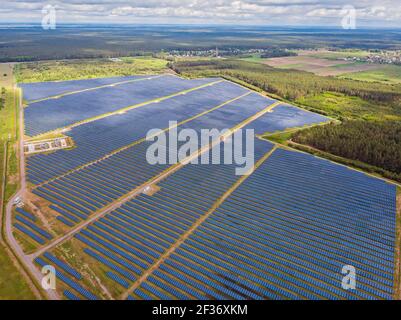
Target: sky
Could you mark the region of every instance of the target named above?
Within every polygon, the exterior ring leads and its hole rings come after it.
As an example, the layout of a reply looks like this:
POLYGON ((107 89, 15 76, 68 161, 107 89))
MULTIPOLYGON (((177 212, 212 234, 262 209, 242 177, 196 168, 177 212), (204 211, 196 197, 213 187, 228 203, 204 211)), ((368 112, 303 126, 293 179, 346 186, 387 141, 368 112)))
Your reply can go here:
POLYGON ((401 0, 251 0, 65 0, 61 1, 55 0, 46 1, 34 0, 1 0, 0 11, 0 23, 14 22, 29 23, 41 23, 44 14, 42 10, 47 5, 52 5, 56 10, 57 23, 126 23, 139 24, 143 23, 154 24, 231 24, 256 25, 337 26, 341 27, 344 16, 349 13, 348 8, 351 6, 355 8, 356 26, 365 27, 401 27, 401 0))

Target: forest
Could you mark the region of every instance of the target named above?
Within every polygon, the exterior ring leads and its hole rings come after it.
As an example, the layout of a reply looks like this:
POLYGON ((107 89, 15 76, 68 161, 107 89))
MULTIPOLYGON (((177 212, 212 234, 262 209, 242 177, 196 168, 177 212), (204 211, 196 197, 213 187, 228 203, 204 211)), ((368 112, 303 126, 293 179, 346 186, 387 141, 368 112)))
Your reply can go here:
POLYGON ((213 26, 177 25, 145 25, 137 24, 129 25, 123 24, 107 25, 85 24, 58 24, 56 29, 45 33, 40 25, 4 23, 0 29, 0 62, 17 62, 45 60, 96 58, 103 58, 129 56, 138 52, 148 52, 157 53, 161 51, 168 52, 172 50, 215 50, 217 46, 220 50, 243 49, 298 49, 331 48, 342 49, 346 48, 365 49, 401 49, 401 31, 397 29, 387 29, 384 37, 383 30, 357 28, 353 30, 345 30, 334 27, 322 29, 317 27, 290 27, 223 25, 213 26))
POLYGON ((401 182, 401 123, 393 121, 379 122, 358 121, 346 121, 341 124, 331 124, 323 126, 319 126, 299 131, 292 136, 292 141, 318 149, 339 156, 354 160, 363 162, 373 166, 385 169, 393 174, 392 178, 401 182))

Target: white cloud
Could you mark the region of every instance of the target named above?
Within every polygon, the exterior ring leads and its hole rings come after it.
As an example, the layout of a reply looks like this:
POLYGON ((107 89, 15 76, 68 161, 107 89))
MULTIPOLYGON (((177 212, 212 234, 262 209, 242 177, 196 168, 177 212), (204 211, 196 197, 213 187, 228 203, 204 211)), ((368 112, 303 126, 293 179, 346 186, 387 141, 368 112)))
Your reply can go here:
POLYGON ((263 24, 303 24, 334 25, 339 23, 343 5, 354 5, 357 10, 357 16, 366 25, 390 25, 397 26, 401 25, 401 5, 399 0, 262 0, 111 0, 51 0, 47 1, 35 0, 2 0, 0 12, 0 21, 7 21, 36 22, 41 20, 41 8, 48 3, 56 6, 58 17, 61 22, 122 22, 127 23, 131 22, 170 23, 240 23, 263 24))

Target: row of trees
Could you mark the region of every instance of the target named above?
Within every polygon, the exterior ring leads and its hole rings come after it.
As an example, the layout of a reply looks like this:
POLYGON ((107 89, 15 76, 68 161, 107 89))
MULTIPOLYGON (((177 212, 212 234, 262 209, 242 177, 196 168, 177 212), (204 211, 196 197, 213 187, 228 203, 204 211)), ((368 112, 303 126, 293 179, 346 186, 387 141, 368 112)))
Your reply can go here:
POLYGON ((320 150, 339 156, 354 160, 360 161, 374 166, 382 168, 395 174, 395 177, 401 177, 401 123, 393 121, 379 122, 357 121, 346 121, 339 125, 333 124, 321 126, 299 131, 293 135, 292 140, 298 143, 311 146, 320 150))
POLYGON ((2 86, 0 93, 0 110, 1 110, 5 107, 6 97, 6 89, 3 87, 2 86))

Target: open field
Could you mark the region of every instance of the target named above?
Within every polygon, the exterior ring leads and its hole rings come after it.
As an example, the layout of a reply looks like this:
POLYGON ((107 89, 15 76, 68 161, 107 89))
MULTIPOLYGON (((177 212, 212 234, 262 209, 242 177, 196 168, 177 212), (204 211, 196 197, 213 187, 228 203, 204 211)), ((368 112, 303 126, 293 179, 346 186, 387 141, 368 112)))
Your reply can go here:
POLYGON ((343 50, 331 51, 322 49, 320 50, 300 50, 294 51, 300 56, 307 56, 321 59, 338 60, 344 59, 361 58, 365 57, 372 53, 368 52, 370 51, 358 50, 343 50))
MULTIPOLYGON (((14 233, 22 246, 31 243, 24 258, 40 266, 50 264, 56 266, 58 279, 57 294, 62 299, 358 299, 392 299, 393 293, 396 186, 386 182, 309 155, 284 149, 253 136, 255 163, 250 175, 240 176, 236 174, 237 164, 215 165, 149 164, 145 157, 151 142, 144 139, 149 129, 160 128, 166 133, 182 129, 193 129, 198 135, 201 129, 232 129, 222 137, 216 137, 186 152, 187 159, 198 159, 200 150, 206 154, 217 154, 221 160, 223 149, 217 148, 239 129, 253 129, 257 135, 324 123, 333 119, 277 101, 225 80, 213 78, 187 80, 166 76, 159 85, 159 97, 151 97, 153 79, 135 83, 120 99, 121 85, 94 88, 89 83, 58 83, 53 93, 48 86, 32 84, 33 90, 44 101, 56 101, 67 114, 74 115, 74 105, 65 102, 74 98, 87 105, 87 112, 100 106, 91 99, 110 105, 108 99, 116 99, 111 109, 101 109, 53 127, 72 127, 62 133, 74 140, 76 148, 29 156, 26 161, 29 184, 28 200, 40 210, 25 207, 13 213, 14 233), (351 292, 341 289, 341 268, 345 263, 358 267, 358 288, 351 292), (127 109, 127 98, 130 103, 143 99, 139 107, 127 109), (89 87, 90 95, 83 94, 89 87), (84 118, 93 116, 88 123, 84 118)), ((25 107, 27 130, 32 130, 29 109, 41 111, 42 102, 34 102, 25 107)), ((55 105, 45 111, 46 116, 57 122, 62 116, 55 105)), ((35 121, 37 133, 45 132, 40 121, 35 121)), ((185 143, 180 140, 178 149, 185 143)))
POLYGON ((308 106, 314 109, 322 110, 324 112, 331 115, 344 118, 357 118, 367 120, 374 120, 378 119, 383 120, 394 120, 399 119, 390 114, 391 112, 388 107, 378 105, 364 100, 358 97, 352 97, 339 93, 326 92, 321 94, 305 96, 296 100, 297 104, 308 106), (379 118, 375 115, 379 112, 384 115, 379 118))
POLYGON ((401 66, 393 65, 383 65, 379 67, 369 71, 356 72, 352 73, 346 73, 341 75, 341 78, 351 79, 360 81, 375 82, 379 82, 391 84, 401 84, 401 66))
POLYGON ((0 263, 1 267, 0 276, 0 300, 31 300, 35 299, 35 297, 25 282, 25 280, 17 270, 13 263, 6 252, 3 246, 0 243, 0 263))
POLYGON ((374 70, 378 69, 380 65, 349 61, 329 59, 303 55, 305 56, 273 58, 267 59, 263 62, 268 65, 276 68, 287 69, 294 69, 313 73, 320 76, 338 76, 347 73, 351 73, 374 70))
POLYGON ((0 88, 5 87, 12 87, 14 82, 13 75, 13 70, 14 64, 10 63, 0 63, 0 88))
POLYGON ((294 56, 271 58, 263 58, 258 54, 256 54, 251 57, 240 59, 244 61, 266 64, 275 68, 284 69, 291 69, 310 72, 320 76, 339 76, 345 74, 351 74, 355 72, 361 72, 379 69, 381 65, 365 63, 351 60, 367 56, 370 53, 366 51, 339 51, 317 50, 295 50, 298 56, 294 56))
POLYGON ((241 60, 251 62, 266 64, 273 67, 283 69, 291 69, 310 72, 320 76, 336 76, 340 78, 372 82, 379 82, 391 84, 397 84, 401 83, 401 66, 393 65, 387 65, 367 63, 358 61, 358 59, 365 57, 371 54, 370 52, 357 50, 357 51, 350 50, 340 51, 316 50, 295 50, 298 56, 281 57, 265 59, 256 54, 251 57, 241 59, 241 60))

